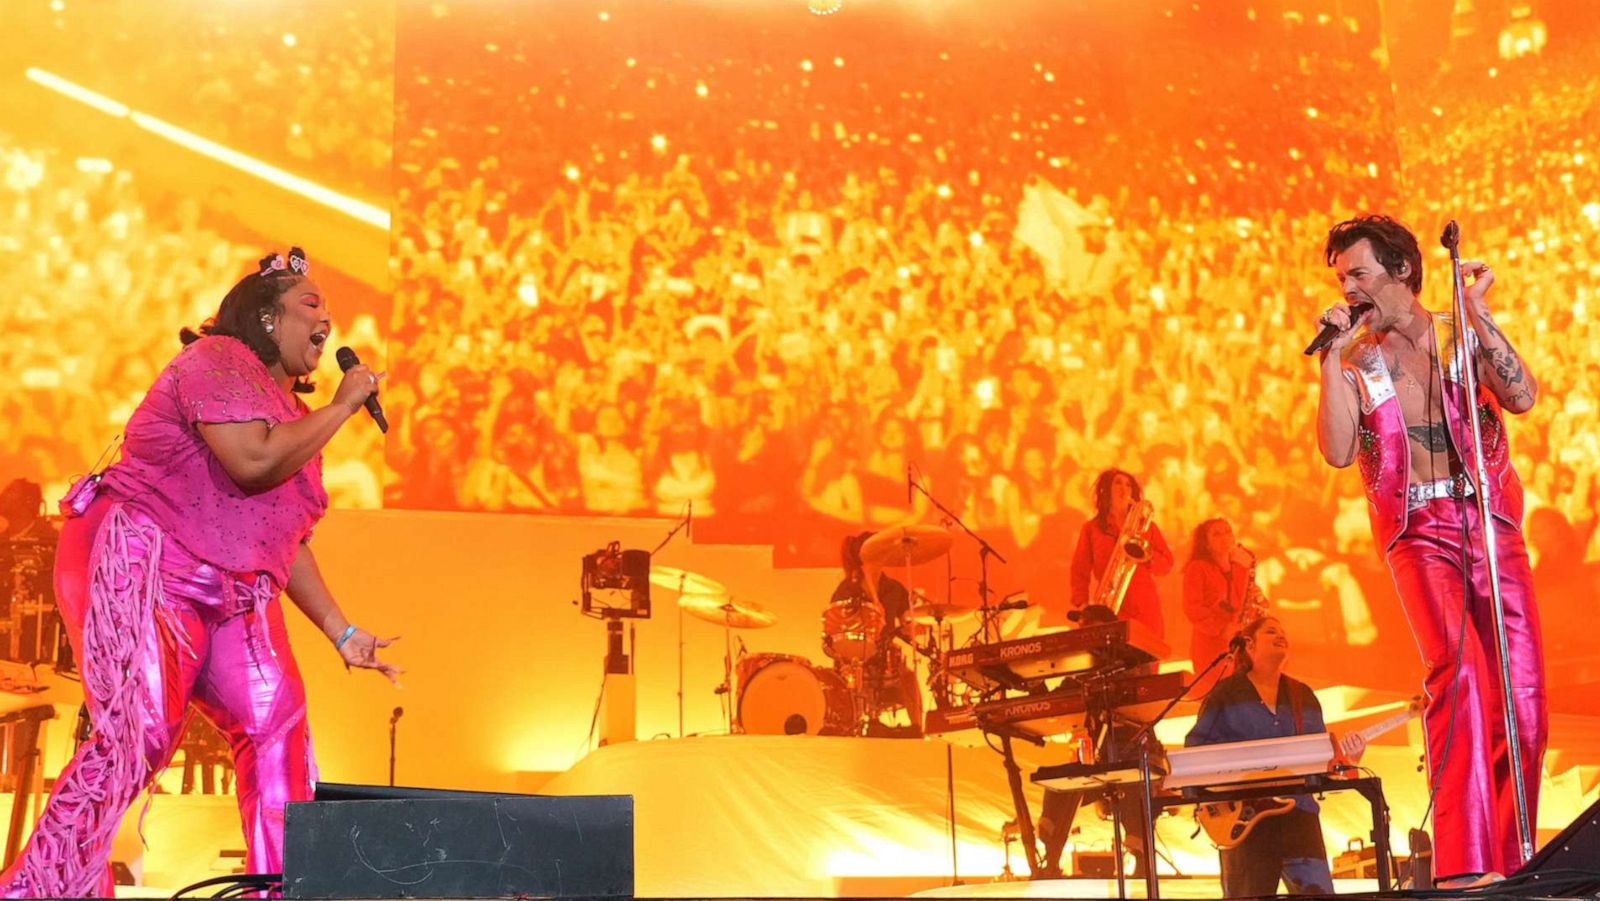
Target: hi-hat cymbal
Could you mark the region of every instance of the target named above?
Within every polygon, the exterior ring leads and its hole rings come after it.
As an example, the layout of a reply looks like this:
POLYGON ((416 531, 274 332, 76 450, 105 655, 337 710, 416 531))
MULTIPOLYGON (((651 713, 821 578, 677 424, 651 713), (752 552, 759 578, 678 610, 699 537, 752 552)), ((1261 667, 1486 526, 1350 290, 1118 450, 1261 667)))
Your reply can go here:
POLYGON ((925 525, 895 526, 879 531, 863 542, 860 549, 862 563, 886 566, 901 565, 916 565, 932 561, 948 553, 953 540, 949 532, 939 526, 925 525))
POLYGON ((961 619, 974 614, 977 610, 973 606, 955 603, 944 603, 928 601, 909 608, 905 617, 914 622, 931 625, 961 619))
POLYGON ((686 570, 668 566, 651 565, 649 580, 651 584, 660 588, 686 593, 722 595, 726 593, 725 586, 711 578, 686 570))
POLYGON ((693 616, 714 623, 740 629, 769 627, 777 623, 777 615, 756 603, 748 601, 737 601, 723 593, 684 593, 678 600, 680 609, 693 616))

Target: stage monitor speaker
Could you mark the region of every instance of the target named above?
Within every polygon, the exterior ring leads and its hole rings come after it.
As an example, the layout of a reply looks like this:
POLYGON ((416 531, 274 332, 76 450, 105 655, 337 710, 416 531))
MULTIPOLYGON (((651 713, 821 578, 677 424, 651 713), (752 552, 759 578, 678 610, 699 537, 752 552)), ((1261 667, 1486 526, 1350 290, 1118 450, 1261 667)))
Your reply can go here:
POLYGON ((314 801, 289 804, 285 815, 284 897, 299 899, 444 898, 540 897, 562 899, 631 899, 634 887, 633 799, 629 796, 540 796, 331 784, 321 784, 314 801))
POLYGON ((1513 877, 1524 884, 1518 886, 1518 895, 1525 897, 1581 897, 1600 893, 1600 801, 1597 801, 1542 848, 1513 877))

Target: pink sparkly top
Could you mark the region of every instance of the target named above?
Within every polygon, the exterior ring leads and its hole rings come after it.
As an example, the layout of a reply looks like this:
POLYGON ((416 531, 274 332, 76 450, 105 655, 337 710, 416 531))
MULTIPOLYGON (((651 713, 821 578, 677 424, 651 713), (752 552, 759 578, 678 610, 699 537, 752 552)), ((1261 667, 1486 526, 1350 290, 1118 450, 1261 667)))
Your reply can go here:
POLYGON ((122 458, 105 472, 103 486, 152 517, 165 533, 202 561, 236 573, 266 572, 284 587, 299 544, 307 538, 328 507, 320 453, 288 479, 268 489, 249 493, 237 486, 199 433, 197 423, 231 423, 261 420, 272 426, 297 419, 310 411, 302 401, 286 393, 246 344, 231 337, 207 336, 185 347, 165 368, 126 425, 122 458))

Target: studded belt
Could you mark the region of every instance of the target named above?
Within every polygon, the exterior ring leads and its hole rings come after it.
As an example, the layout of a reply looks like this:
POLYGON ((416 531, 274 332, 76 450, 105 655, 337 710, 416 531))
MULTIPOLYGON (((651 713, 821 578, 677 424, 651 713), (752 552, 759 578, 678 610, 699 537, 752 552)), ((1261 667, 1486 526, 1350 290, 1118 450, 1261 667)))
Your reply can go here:
POLYGON ((1443 498, 1464 498, 1472 496, 1475 492, 1471 483, 1463 474, 1454 477, 1450 477, 1422 483, 1412 483, 1408 485, 1407 494, 1408 510, 1414 510, 1424 506, 1431 500, 1443 498))

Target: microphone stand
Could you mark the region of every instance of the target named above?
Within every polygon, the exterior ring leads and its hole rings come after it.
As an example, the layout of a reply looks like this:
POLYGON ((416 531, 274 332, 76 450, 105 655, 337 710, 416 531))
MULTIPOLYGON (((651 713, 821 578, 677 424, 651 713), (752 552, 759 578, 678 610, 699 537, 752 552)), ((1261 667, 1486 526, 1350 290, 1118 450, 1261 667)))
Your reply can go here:
POLYGON ((964 523, 959 516, 943 504, 916 479, 908 471, 908 482, 914 490, 926 497, 938 511, 978 544, 980 552, 980 578, 979 585, 981 616, 981 631, 986 644, 997 639, 990 634, 994 628, 994 617, 997 612, 991 608, 989 601, 990 592, 988 580, 988 558, 992 556, 1002 564, 1007 564, 1006 559, 988 542, 981 537, 964 523))
MULTIPOLYGON (((684 737, 684 649, 685 643, 683 614, 681 605, 675 605, 677 609, 678 653, 678 684, 677 691, 678 737, 684 737)), ((678 532, 689 526, 692 521, 692 500, 688 504, 686 516, 675 524, 651 552, 652 558, 672 540, 678 532)), ((682 595, 686 580, 686 575, 679 578, 678 595, 682 595)))
POLYGON ((403 708, 396 707, 389 724, 389 786, 394 787, 396 783, 395 775, 396 771, 396 746, 397 724, 403 712, 403 708))
MULTIPOLYGON (((1478 386, 1473 350, 1469 343, 1468 322, 1459 252, 1459 225, 1451 219, 1441 237, 1441 244, 1450 250, 1452 275, 1452 308, 1455 340, 1454 361, 1462 393, 1461 414, 1469 421, 1472 446, 1471 465, 1476 499, 1480 517, 1482 549, 1486 558, 1491 596, 1491 608, 1500 669, 1501 700, 1522 862, 1530 860, 1534 854, 1529 805, 1523 778, 1524 771, 1509 660, 1509 646, 1497 553, 1497 532, 1491 509, 1491 495, 1477 406, 1478 386)), ((1470 593, 1470 571, 1463 574, 1466 589, 1470 593)))

